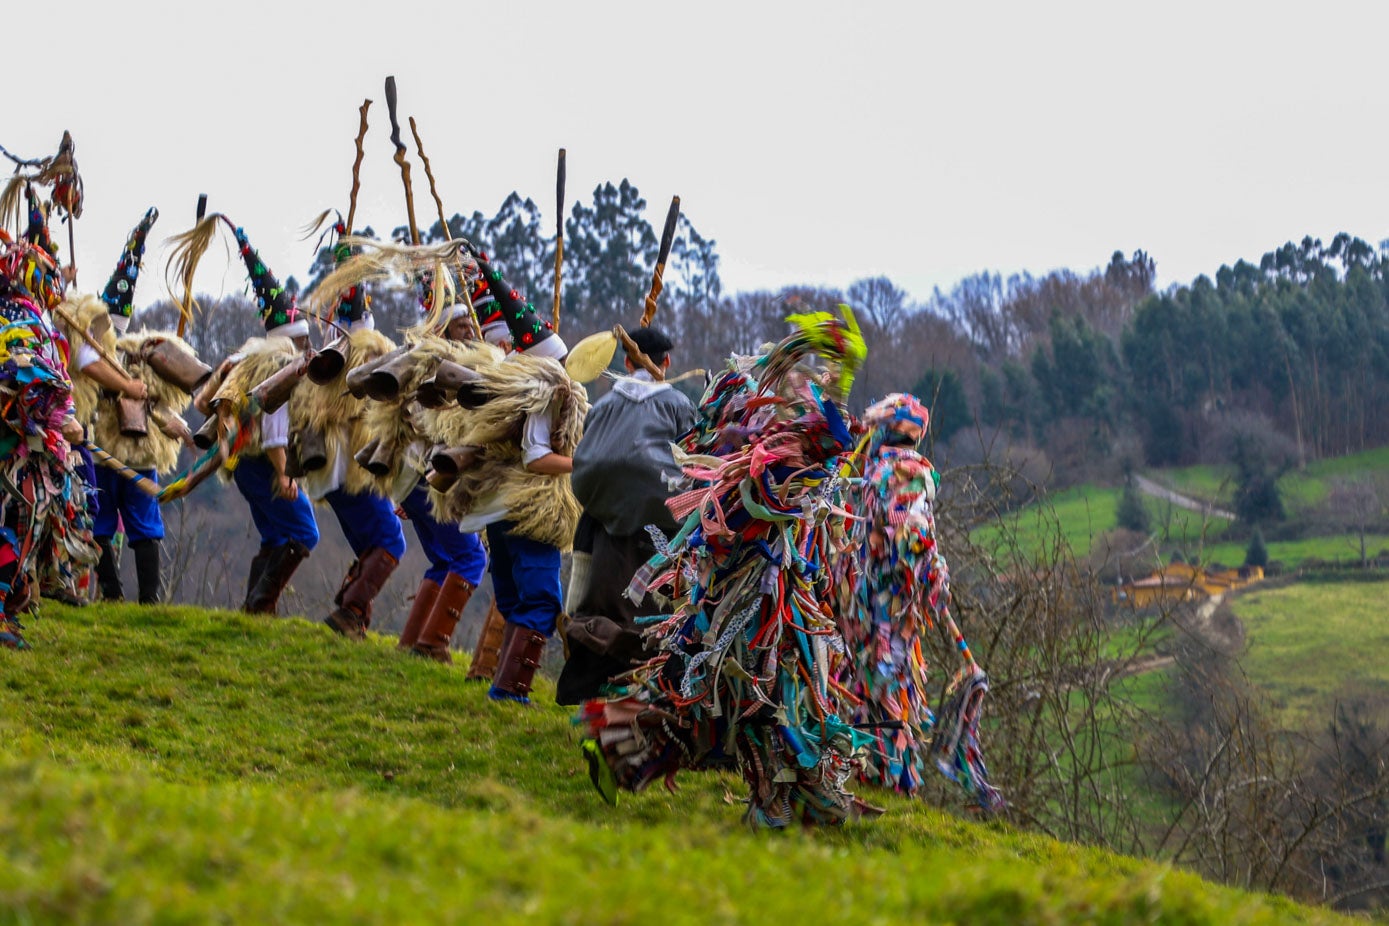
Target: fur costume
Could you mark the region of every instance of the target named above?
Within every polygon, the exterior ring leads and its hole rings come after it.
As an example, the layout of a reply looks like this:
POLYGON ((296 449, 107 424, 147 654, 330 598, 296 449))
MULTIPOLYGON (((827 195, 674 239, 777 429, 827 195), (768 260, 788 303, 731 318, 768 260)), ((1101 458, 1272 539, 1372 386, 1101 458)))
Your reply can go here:
POLYGON ((515 353, 503 363, 473 369, 484 375, 492 398, 474 410, 449 409, 421 423, 427 437, 437 445, 481 448, 477 464, 463 473, 445 493, 431 489, 430 498, 437 518, 442 522, 459 522, 480 503, 496 499, 507 509, 506 519, 515 523, 514 533, 564 550, 570 550, 581 509, 574 498, 568 476, 549 476, 529 472, 522 463, 521 433, 528 414, 550 414, 552 422, 551 446, 557 454, 572 456, 582 434, 588 403, 584 388, 572 380, 556 360, 515 353))
POLYGON ((59 308, 77 323, 78 328, 74 330, 60 319, 55 317, 55 322, 66 337, 70 346, 68 361, 68 373, 73 385, 73 399, 77 421, 89 428, 93 423, 97 409, 100 387, 76 368, 79 349, 85 342, 80 332, 87 331, 109 352, 114 354, 116 350, 116 333, 110 321, 107 305, 95 294, 82 294, 65 300, 59 308))
MULTIPOLYGON (((407 452, 412 444, 427 444, 424 434, 441 429, 438 419, 441 414, 456 414, 461 411, 455 407, 444 409, 424 409, 411 400, 422 381, 432 375, 441 361, 448 360, 473 369, 489 368, 499 364, 503 355, 499 348, 480 342, 455 342, 436 336, 426 335, 413 340, 412 349, 408 355, 412 362, 406 367, 400 390, 403 401, 393 402, 367 401, 362 431, 367 440, 379 440, 391 463, 390 471, 382 476, 372 476, 364 468, 356 467, 366 476, 373 491, 391 499, 396 493, 403 468, 413 465, 407 459, 407 452)), ((420 455, 428 450, 428 446, 420 446, 420 455)), ((364 444, 353 444, 358 450, 364 444)), ((409 481, 412 488, 417 479, 409 481)))
MULTIPOLYGON (((147 436, 130 437, 120 434, 118 413, 114 399, 103 397, 98 402, 94 433, 96 443, 117 458, 136 469, 153 468, 162 476, 176 468, 181 443, 178 438, 170 436, 157 427, 151 415, 147 436)), ((139 359, 146 347, 164 341, 193 356, 193 350, 186 342, 169 332, 142 331, 125 334, 115 343, 125 367, 133 377, 146 385, 151 403, 158 409, 181 415, 191 402, 191 395, 161 377, 149 366, 139 359)))
POLYGON ((240 429, 232 443, 232 452, 224 464, 226 469, 233 469, 238 455, 256 456, 262 454, 260 424, 257 415, 252 415, 250 392, 264 380, 297 357, 300 353, 288 337, 252 337, 236 352, 240 357, 213 398, 220 414, 224 406, 240 429))
MULTIPOLYGON (((328 484, 338 470, 337 462, 342 454, 350 456, 371 439, 366 420, 366 400, 355 398, 346 388, 345 379, 348 372, 391 351, 395 346, 386 336, 372 329, 358 329, 348 336, 346 347, 346 364, 333 380, 321 386, 302 379, 294 390, 288 403, 291 432, 316 431, 324 436, 327 450, 328 465, 302 476, 299 481, 311 498, 319 498, 333 487, 328 484)), ((366 470, 349 460, 345 469, 346 476, 342 488, 351 495, 370 490, 371 476, 366 470)))

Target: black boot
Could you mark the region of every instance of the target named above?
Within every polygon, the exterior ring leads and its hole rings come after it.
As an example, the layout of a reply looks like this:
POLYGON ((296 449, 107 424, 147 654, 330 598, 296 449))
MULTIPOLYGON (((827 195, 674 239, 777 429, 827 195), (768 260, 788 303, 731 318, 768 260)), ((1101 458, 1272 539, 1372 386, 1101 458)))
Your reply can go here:
POLYGON ((98 585, 100 596, 103 600, 114 601, 123 601, 123 592, 119 570, 119 564, 110 538, 98 541, 100 549, 100 556, 97 566, 98 585))
POLYGON ((262 545, 250 564, 246 586, 244 610, 250 611, 250 601, 252 593, 259 582, 274 552, 278 547, 271 545, 262 545))
POLYGON ((309 554, 309 548, 298 541, 291 541, 272 549, 262 573, 247 600, 245 610, 251 613, 275 614, 279 599, 297 568, 309 554))
POLYGON ((159 539, 147 539, 131 543, 134 552, 140 604, 158 604, 162 599, 161 576, 161 547, 159 539))

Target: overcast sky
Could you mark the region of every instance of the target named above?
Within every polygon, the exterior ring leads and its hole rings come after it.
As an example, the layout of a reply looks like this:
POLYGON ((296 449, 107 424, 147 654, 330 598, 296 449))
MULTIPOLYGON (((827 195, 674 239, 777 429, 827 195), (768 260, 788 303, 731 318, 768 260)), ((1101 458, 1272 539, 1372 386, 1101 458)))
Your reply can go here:
MULTIPOLYGON (((1341 229, 1376 243, 1389 235, 1389 161, 1381 96, 1388 3, 1061 2, 661 2, 318 3, 70 2, 38 9, 26 47, 9 35, 12 78, 25 71, 23 111, 14 87, 0 122, 0 144, 25 157, 53 152, 64 128, 72 131, 86 185, 86 211, 76 228, 80 289, 103 286, 129 228, 152 203, 162 213, 137 303, 163 297, 162 241, 191 225, 198 193, 242 225, 277 275, 305 275, 313 254, 296 230, 323 208, 346 208, 359 104, 372 98, 358 224, 385 230, 404 223, 403 195, 389 140, 383 77, 397 77, 402 116, 415 115, 448 212, 495 212, 510 190, 534 197, 553 226, 555 151, 567 147, 569 206, 604 181, 630 178, 646 198, 656 228, 673 193, 700 232, 717 240, 726 290, 810 283, 844 287, 857 278, 885 273, 920 300, 973 272, 1096 268, 1116 250, 1148 250, 1163 284, 1182 282, 1310 233, 1327 240, 1341 229)), ((240 290, 246 279, 217 249, 198 278, 202 291, 240 290)), ((434 220, 433 206, 412 144, 417 214, 423 227, 434 220)))

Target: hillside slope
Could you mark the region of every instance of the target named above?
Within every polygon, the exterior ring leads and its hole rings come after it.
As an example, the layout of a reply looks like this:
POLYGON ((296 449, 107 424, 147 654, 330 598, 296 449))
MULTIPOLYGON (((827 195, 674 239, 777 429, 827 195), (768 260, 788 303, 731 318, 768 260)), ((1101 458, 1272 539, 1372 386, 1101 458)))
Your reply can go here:
POLYGON ((1211 885, 1183 872, 970 821, 886 795, 868 795, 890 809, 883 818, 833 831, 750 834, 739 824, 739 780, 722 774, 687 774, 677 795, 657 789, 608 808, 590 789, 566 710, 548 703, 548 688, 534 709, 487 703, 482 687, 463 684, 461 671, 398 655, 384 639, 353 646, 314 624, 184 608, 65 609, 50 605, 30 629, 33 652, 0 651, 0 923, 107 922, 776 922, 812 916, 825 921, 1282 923, 1342 921, 1330 913, 1211 885))

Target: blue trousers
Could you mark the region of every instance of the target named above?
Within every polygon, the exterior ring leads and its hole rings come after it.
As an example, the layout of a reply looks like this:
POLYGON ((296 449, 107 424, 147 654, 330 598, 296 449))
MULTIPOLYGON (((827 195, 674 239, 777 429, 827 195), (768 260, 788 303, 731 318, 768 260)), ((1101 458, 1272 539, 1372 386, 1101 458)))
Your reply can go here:
POLYGON ((558 614, 562 611, 562 595, 560 579, 561 555, 558 548, 510 533, 513 523, 502 521, 487 526, 487 534, 491 557, 489 565, 497 608, 506 620, 550 636, 554 631, 558 614))
POLYGON ((429 504, 427 487, 421 482, 400 505, 413 524, 422 549, 431 564, 424 574, 424 578, 442 584, 449 573, 455 574, 475 587, 480 584, 487 565, 487 554, 477 533, 464 533, 454 524, 439 523, 434 517, 429 504))
POLYGON ((274 468, 264 456, 242 457, 233 473, 234 481, 249 506, 263 546, 280 546, 292 540, 298 541, 310 549, 317 545, 319 534, 310 502, 301 489, 296 499, 288 500, 274 496, 274 468))
POLYGON ((372 548, 379 548, 390 554, 397 562, 404 555, 406 544, 401 524, 390 501, 372 493, 350 494, 340 488, 325 494, 324 499, 335 513, 345 536, 354 552, 359 558, 372 548))
POLYGON ((83 461, 77 468, 77 474, 83 484, 86 491, 88 516, 94 520, 100 510, 100 498, 97 486, 97 469, 92 454, 84 446, 76 445, 75 449, 83 461))
MULTIPOLYGON (((96 472, 99 507, 94 520, 93 536, 101 540, 108 540, 117 533, 118 517, 124 526, 124 532, 131 543, 147 540, 159 540, 166 536, 158 501, 109 468, 103 467, 96 472)), ((157 475, 154 469, 138 470, 143 476, 157 482, 157 475)))

